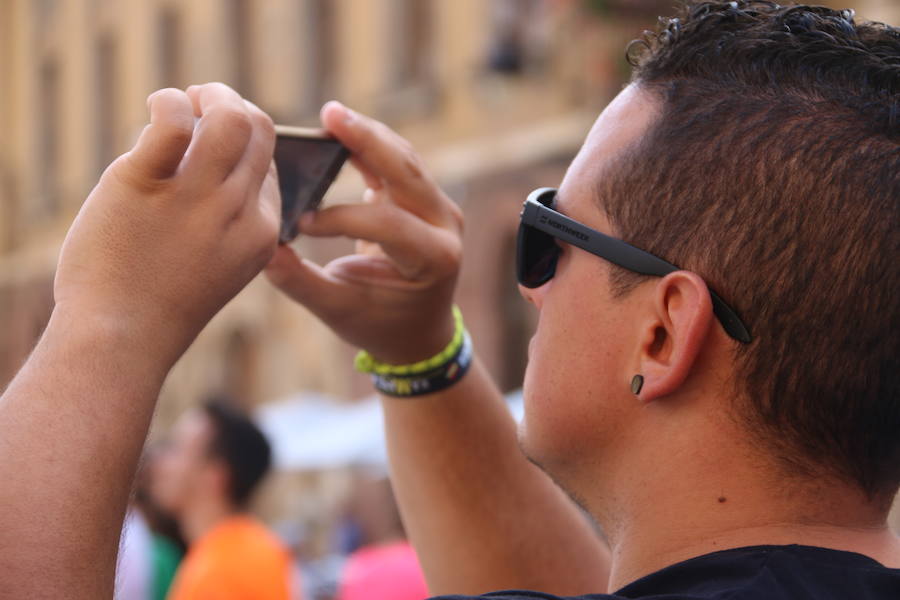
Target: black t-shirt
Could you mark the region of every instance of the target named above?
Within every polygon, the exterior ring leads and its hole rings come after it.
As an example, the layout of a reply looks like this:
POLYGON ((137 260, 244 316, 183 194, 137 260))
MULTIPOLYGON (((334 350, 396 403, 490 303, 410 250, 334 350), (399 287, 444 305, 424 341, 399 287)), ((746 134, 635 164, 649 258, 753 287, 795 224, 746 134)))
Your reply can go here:
MULTIPOLYGON (((900 600, 900 569, 890 569, 865 556, 854 553, 807 546, 758 546, 721 551, 694 558, 663 569, 631 583, 612 595, 601 594, 573 597, 568 600, 604 600, 627 599, 658 600, 844 600, 900 600)), ((504 591, 476 597, 483 600, 563 600, 558 596, 530 591, 504 591)), ((466 596, 441 596, 439 600, 476 600, 466 596)))

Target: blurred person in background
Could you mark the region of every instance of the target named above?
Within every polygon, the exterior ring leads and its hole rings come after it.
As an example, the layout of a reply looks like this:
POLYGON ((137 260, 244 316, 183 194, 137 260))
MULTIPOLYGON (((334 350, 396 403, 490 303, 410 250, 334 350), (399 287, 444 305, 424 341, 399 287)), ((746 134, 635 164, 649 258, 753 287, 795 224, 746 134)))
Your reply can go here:
POLYGON ((186 547, 175 520, 158 506, 150 494, 150 477, 159 454, 158 447, 151 447, 146 451, 136 476, 134 493, 125 519, 116 576, 116 600, 165 600, 186 547))
POLYGON ((355 477, 353 494, 348 510, 348 519, 354 524, 359 546, 348 556, 343 569, 336 600, 423 600, 429 596, 427 586, 414 549, 408 541, 393 493, 390 481, 387 477, 358 471, 355 477))
POLYGON ((541 311, 525 381, 525 420, 520 436, 499 392, 473 354, 461 320, 452 308, 461 252, 462 211, 439 190, 408 143, 385 126, 333 102, 322 109, 323 125, 352 151, 369 187, 362 204, 335 206, 301 219, 304 234, 364 239, 357 254, 322 267, 303 261, 284 246, 276 252, 278 192, 270 166, 274 135, 271 120, 223 85, 161 91, 150 98, 151 122, 132 151, 113 163, 84 205, 62 248, 55 287, 56 306, 43 338, 0 402, 0 578, 15 597, 101 598, 110 596, 117 539, 129 486, 157 394, 170 368, 209 319, 268 262, 270 279, 350 342, 366 350, 360 368, 380 367, 374 381, 383 397, 392 478, 408 530, 433 592, 479 594, 488 589, 519 589, 482 598, 553 599, 555 594, 591 594, 588 598, 897 598, 900 594, 900 542, 885 523, 900 482, 898 235, 900 184, 900 30, 854 21, 850 12, 749 0, 694 3, 648 38, 633 81, 601 114, 558 190, 537 190, 523 214, 519 275, 523 295, 541 311), (606 549, 562 489, 600 521, 611 545, 606 549))
POLYGON ((169 595, 170 600, 229 599, 289 600, 293 575, 289 553, 273 533, 247 512, 248 501, 270 467, 270 446, 262 433, 250 419, 224 400, 212 400, 187 412, 178 420, 153 467, 151 495, 160 506, 174 515, 188 544, 188 551, 177 573, 169 595))

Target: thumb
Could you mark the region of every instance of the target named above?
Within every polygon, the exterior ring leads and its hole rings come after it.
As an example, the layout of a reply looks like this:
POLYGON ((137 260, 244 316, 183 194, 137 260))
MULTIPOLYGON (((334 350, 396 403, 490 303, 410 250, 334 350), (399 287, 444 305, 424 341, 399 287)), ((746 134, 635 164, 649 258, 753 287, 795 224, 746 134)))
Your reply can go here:
POLYGON ((337 300, 340 296, 341 283, 330 278, 324 269, 312 262, 301 258, 288 245, 279 245, 273 257, 265 269, 265 273, 270 282, 292 299, 316 312, 316 308, 327 306, 333 300, 337 300))
POLYGON ((174 175, 192 139, 194 126, 193 110, 190 99, 183 91, 170 88, 157 91, 148 98, 148 105, 150 113, 150 124, 145 127, 134 147, 128 155, 133 167, 141 174, 151 179, 164 179, 174 175))

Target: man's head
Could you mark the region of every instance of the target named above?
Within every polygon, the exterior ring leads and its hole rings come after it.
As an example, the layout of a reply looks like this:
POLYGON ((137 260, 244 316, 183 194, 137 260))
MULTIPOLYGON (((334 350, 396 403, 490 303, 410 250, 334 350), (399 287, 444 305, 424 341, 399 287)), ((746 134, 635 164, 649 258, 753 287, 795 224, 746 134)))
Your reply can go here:
POLYGON ((643 42, 643 51, 632 55, 636 68, 633 84, 602 114, 561 187, 559 210, 699 275, 674 274, 662 279, 637 276, 575 249, 564 248, 556 277, 542 288, 525 293, 543 309, 526 385, 532 415, 526 420, 526 448, 537 460, 566 471, 575 460, 600 462, 629 449, 641 425, 675 437, 691 433, 666 429, 666 420, 699 397, 718 395, 718 403, 703 405, 713 419, 725 415, 781 465, 798 473, 848 482, 881 501, 890 498, 900 482, 900 310, 898 260, 900 248, 900 31, 880 25, 854 23, 851 13, 811 7, 780 7, 768 1, 697 2, 643 42), (743 345, 725 336, 702 295, 704 281, 738 312, 754 339, 743 345), (646 377, 639 399, 629 395, 628 383, 636 372, 646 377), (647 411, 646 402, 656 400, 665 408, 647 411))
POLYGON ((223 401, 213 400, 184 414, 175 425, 168 443, 161 452, 154 466, 152 492, 157 501, 166 509, 178 515, 195 505, 210 501, 223 502, 236 509, 244 507, 257 485, 270 467, 270 447, 261 431, 245 416, 223 401))

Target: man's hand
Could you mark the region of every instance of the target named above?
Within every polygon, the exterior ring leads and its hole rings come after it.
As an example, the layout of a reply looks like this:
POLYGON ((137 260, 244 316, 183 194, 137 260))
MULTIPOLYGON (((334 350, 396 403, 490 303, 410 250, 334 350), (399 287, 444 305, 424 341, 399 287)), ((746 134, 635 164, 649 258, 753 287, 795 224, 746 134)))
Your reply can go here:
MULTIPOLYGON (((573 504, 543 473, 526 459, 517 445, 516 426, 492 380, 476 359, 467 375, 453 386, 413 400, 382 397, 393 485, 408 534, 415 546, 432 593, 479 593, 493 589, 538 589, 565 595, 603 590, 607 584, 608 552, 573 504)), ((383 125, 330 102, 321 112, 324 125, 353 152, 354 162, 369 185, 362 204, 333 207, 301 219, 301 232, 314 236, 344 236, 359 240, 356 254, 333 261, 323 268, 298 258, 288 247, 281 247, 266 271, 271 280, 289 295, 306 306, 346 340, 391 364, 405 364, 434 356, 452 338, 451 300, 461 259, 461 212, 436 186, 407 142, 383 125)))
POLYGON ((275 250, 279 220, 278 193, 272 165, 274 132, 271 120, 224 85, 210 84, 182 91, 165 89, 149 98, 151 121, 133 150, 112 163, 82 208, 65 241, 60 258, 54 290, 57 303, 48 327, 32 355, 0 399, 0 578, 3 598, 110 599, 123 515, 133 474, 160 388, 169 369, 212 315, 260 271, 275 250))
POLYGON ((453 335, 452 298, 461 258, 462 215, 458 207, 437 187, 408 143, 385 126, 333 102, 322 108, 322 121, 326 128, 351 150, 354 164, 363 175, 368 187, 362 204, 337 206, 306 215, 301 222, 301 233, 312 236, 344 236, 359 240, 356 254, 335 260, 323 268, 297 257, 289 247, 281 247, 266 272, 271 280, 291 297, 303 304, 348 342, 371 352, 377 359, 394 364, 405 364, 433 356, 448 344, 453 335))
POLYGON ((55 282, 56 311, 67 319, 114 328, 137 340, 170 363, 180 355, 207 321, 260 271, 275 251, 280 210, 276 178, 272 159, 275 136, 271 119, 228 87, 217 83, 188 88, 187 93, 173 89, 160 90, 147 99, 151 118, 134 148, 111 164, 83 206, 64 243, 55 282))

